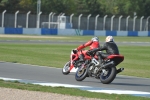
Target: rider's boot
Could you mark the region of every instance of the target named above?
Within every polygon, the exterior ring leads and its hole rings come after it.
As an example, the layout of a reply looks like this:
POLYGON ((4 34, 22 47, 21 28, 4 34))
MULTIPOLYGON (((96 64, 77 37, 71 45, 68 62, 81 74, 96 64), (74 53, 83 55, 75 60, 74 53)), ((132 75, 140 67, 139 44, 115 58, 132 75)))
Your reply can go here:
POLYGON ((102 65, 102 60, 100 52, 97 52, 96 55, 98 56, 99 66, 100 68, 102 65))
POLYGON ((117 74, 123 71, 124 69, 125 68, 121 68, 117 69, 117 74))

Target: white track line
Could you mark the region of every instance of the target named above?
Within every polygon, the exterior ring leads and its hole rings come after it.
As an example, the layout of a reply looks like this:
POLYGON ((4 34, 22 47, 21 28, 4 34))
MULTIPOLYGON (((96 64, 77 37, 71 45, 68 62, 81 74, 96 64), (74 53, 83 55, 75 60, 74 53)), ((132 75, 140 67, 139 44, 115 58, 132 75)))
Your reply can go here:
POLYGON ((98 87, 100 88, 95 87, 85 86, 76 85, 68 84, 54 83, 49 83, 36 81, 30 80, 17 79, 11 78, 0 77, 0 79, 1 79, 5 81, 16 81, 20 82, 25 83, 35 84, 45 86, 58 87, 62 86, 62 87, 77 88, 79 89, 88 91, 93 92, 105 93, 112 94, 126 94, 136 96, 146 97, 150 98, 150 92, 137 91, 127 90, 118 90, 106 88, 102 88, 98 87))

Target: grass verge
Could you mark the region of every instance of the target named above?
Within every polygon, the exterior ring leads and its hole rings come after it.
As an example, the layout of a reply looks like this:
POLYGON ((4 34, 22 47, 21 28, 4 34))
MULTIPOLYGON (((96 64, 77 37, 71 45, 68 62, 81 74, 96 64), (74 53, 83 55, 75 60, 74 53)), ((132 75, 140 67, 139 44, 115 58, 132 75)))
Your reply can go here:
POLYGON ((149 98, 142 97, 138 97, 129 95, 121 95, 113 94, 109 95, 111 94, 100 93, 90 92, 77 89, 72 88, 58 87, 54 87, 46 86, 36 85, 21 83, 17 81, 11 82, 13 81, 6 81, 0 80, 0 87, 11 88, 19 89, 23 90, 36 91, 46 92, 53 93, 57 93, 67 95, 76 96, 80 96, 90 98, 104 99, 111 100, 149 100, 149 98))

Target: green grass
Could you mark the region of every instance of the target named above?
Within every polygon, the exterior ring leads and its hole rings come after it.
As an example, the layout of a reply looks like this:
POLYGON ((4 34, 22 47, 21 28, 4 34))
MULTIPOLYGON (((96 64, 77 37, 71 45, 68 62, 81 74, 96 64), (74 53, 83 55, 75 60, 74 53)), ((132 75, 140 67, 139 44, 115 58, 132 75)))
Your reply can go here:
MULTIPOLYGON (((62 68, 67 61, 69 61, 70 57, 70 51, 74 48, 78 46, 79 45, 61 45, 43 44, 6 44, 0 43, 0 56, 1 54, 0 60, 3 61, 18 63, 22 63, 29 64, 45 66, 53 67, 62 68)), ((119 46, 120 52, 125 58, 123 62, 117 66, 120 67, 124 67, 125 69, 125 71, 120 74, 126 75, 150 78, 150 72, 149 74, 150 66, 149 62, 150 56, 147 54, 150 54, 150 46, 119 46)))
POLYGON ((35 91, 47 92, 52 93, 57 93, 67 95, 76 96, 80 96, 90 98, 104 99, 111 100, 149 100, 149 98, 142 97, 138 97, 129 95, 124 95, 110 94, 112 95, 108 94, 102 93, 91 92, 85 91, 78 89, 73 88, 57 87, 44 86, 36 85, 21 83, 20 83, 17 81, 12 82, 10 81, 6 81, 0 80, 0 87, 12 88, 24 90, 35 91))
POLYGON ((119 46, 120 52, 120 53, 124 55, 125 58, 124 61, 118 66, 122 66, 126 69, 125 70, 122 74, 126 75, 133 76, 145 77, 150 78, 150 72, 149 74, 150 66, 149 68, 150 64, 149 62, 150 56, 149 57, 150 50, 150 46, 119 46))

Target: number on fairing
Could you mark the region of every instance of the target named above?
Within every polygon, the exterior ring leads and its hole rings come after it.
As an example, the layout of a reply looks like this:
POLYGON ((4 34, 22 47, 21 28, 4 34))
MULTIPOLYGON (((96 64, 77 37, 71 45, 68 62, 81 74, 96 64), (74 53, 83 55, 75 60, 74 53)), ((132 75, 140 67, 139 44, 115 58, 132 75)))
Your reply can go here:
POLYGON ((100 64, 99 63, 95 58, 92 58, 92 64, 93 62, 96 66, 100 64))

